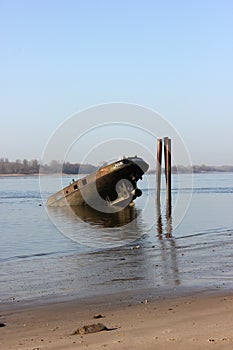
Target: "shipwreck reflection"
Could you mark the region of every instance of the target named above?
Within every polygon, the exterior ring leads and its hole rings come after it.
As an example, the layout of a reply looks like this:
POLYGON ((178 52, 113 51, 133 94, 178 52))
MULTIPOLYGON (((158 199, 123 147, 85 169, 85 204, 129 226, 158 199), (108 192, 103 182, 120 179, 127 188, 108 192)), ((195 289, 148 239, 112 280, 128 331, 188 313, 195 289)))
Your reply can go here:
POLYGON ((50 218, 57 228, 66 236, 77 243, 91 247, 102 248, 111 248, 117 246, 122 246, 139 239, 143 235, 144 227, 142 216, 140 214, 142 211, 133 207, 127 207, 118 212, 112 213, 107 213, 98 211, 87 206, 77 206, 75 207, 67 206, 65 207, 48 207, 47 210, 50 218))
POLYGON ((99 226, 112 228, 116 227, 120 227, 128 224, 134 220, 139 216, 140 212, 139 210, 135 209, 135 207, 127 207, 117 212, 109 213, 104 212, 96 210, 86 205, 84 206, 72 206, 71 208, 74 214, 83 221, 88 223, 92 225, 97 225, 99 226))

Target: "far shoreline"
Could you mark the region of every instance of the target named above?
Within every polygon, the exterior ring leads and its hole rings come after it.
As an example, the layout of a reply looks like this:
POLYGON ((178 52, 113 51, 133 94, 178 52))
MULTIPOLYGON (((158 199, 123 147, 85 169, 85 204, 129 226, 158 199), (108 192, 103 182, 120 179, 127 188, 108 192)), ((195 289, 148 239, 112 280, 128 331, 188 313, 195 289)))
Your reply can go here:
MULTIPOLYGON (((7 177, 30 177, 49 176, 61 176, 59 175, 65 176, 76 177, 80 175, 82 175, 84 176, 89 174, 85 173, 74 174, 60 173, 24 173, 26 174, 20 173, 11 173, 7 174, 0 174, 0 178, 7 177)), ((218 170, 220 171, 210 171, 190 172, 181 172, 179 173, 175 172, 171 174, 174 175, 187 175, 204 174, 202 175, 209 174, 214 174, 218 175, 225 174, 232 174, 233 172, 233 171, 222 171, 218 170)), ((150 171, 145 175, 152 175, 152 176, 156 174, 156 170, 154 171, 150 171)))
POLYGON ((0 178, 3 177, 29 177, 50 176, 58 176, 60 175, 65 176, 69 176, 74 177, 80 175, 88 175, 83 173, 78 174, 74 174, 58 173, 40 173, 24 174, 19 174, 11 173, 9 174, 0 174, 0 178))

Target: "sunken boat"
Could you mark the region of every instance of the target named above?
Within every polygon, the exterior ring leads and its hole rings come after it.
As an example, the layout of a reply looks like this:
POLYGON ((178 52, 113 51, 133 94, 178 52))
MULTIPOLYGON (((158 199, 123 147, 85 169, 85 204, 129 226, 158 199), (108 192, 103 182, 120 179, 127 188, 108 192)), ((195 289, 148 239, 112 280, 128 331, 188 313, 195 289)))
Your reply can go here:
POLYGON ((95 172, 77 180, 72 180, 71 184, 49 197, 47 201, 47 206, 77 206, 88 205, 98 210, 103 206, 112 207, 122 207, 131 206, 134 204, 134 200, 142 195, 142 191, 137 187, 137 183, 142 177, 149 167, 147 163, 141 158, 136 156, 134 157, 125 157, 119 160, 101 167, 95 172))

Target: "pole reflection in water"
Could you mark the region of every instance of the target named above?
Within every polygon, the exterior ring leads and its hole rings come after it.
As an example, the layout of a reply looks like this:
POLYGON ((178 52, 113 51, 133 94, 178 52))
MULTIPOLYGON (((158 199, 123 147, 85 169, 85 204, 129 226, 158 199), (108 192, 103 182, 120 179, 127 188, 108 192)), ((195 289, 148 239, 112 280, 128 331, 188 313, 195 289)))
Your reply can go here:
POLYGON ((166 203, 165 223, 165 233, 163 227, 164 227, 161 209, 161 206, 160 201, 156 201, 155 203, 156 209, 156 221, 157 235, 159 239, 162 239, 163 237, 163 233, 165 234, 166 238, 171 238, 172 236, 172 223, 171 206, 166 203))
MULTIPOLYGON (((164 279, 167 280, 171 277, 171 271, 172 273, 172 278, 176 286, 180 284, 179 270, 177 259, 177 249, 175 240, 172 236, 172 220, 171 211, 169 206, 166 207, 166 211, 164 221, 165 219, 165 225, 163 224, 163 220, 160 203, 157 202, 156 209, 157 207, 157 236, 161 245, 161 254, 164 279), (165 226, 165 231, 164 229, 165 226)), ((169 282, 171 281, 166 281, 169 282)))

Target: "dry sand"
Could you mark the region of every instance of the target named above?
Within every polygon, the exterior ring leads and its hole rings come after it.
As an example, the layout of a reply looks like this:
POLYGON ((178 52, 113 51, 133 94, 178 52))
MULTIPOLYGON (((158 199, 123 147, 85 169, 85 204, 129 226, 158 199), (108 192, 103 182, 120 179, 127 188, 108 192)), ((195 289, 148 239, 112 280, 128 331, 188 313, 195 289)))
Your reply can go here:
POLYGON ((179 298, 136 302, 129 304, 125 302, 112 304, 110 300, 105 299, 105 303, 92 300, 68 302, 29 307, 2 305, 0 321, 7 325, 0 328, 0 350, 15 350, 26 349, 31 350, 54 349, 58 350, 85 349, 141 349, 179 350, 206 349, 233 349, 233 295, 221 295, 215 296, 195 295, 179 298), (71 335, 79 327, 100 322, 110 328, 116 328, 115 330, 103 331, 98 333, 79 335, 81 334, 71 335), (94 316, 100 314, 105 317, 94 320, 94 316))

